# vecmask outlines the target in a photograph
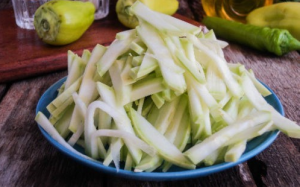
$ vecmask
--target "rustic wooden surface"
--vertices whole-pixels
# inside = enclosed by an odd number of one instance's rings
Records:
[[[69,159],[47,142],[40,132],[34,120],[37,101],[45,90],[55,82],[66,75],[66,70],[55,72],[4,84],[0,84],[0,186],[8,187],[15,186],[100,186],[133,186],[153,187],[174,186],[208,186],[244,186],[248,187],[257,186],[300,186],[300,140],[288,138],[281,133],[272,145],[255,157],[244,163],[222,172],[205,177],[180,181],[154,182],[129,180],[95,171]],[[278,95],[285,109],[286,116],[300,124],[300,56],[296,51],[279,58],[269,54],[260,53],[252,49],[233,44],[225,49],[225,54],[228,61],[239,62],[254,70],[258,78],[267,84]],[[178,13],[200,22],[204,13],[199,2],[191,0],[180,0],[180,7]],[[6,0],[0,2],[0,9],[11,9],[10,1]],[[6,29],[7,25],[0,25],[0,32]]]

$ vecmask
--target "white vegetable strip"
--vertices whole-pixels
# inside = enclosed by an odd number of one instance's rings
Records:
[[[117,103],[115,103],[119,106],[122,106],[130,102],[130,96],[132,88],[132,86],[130,85],[125,85],[122,81],[121,73],[122,69],[123,68],[119,66],[118,63],[114,63],[116,64],[112,64],[111,68],[109,69],[109,73],[112,81],[113,87],[115,91],[116,99]]]
[[[165,45],[163,41],[153,27],[144,22],[140,22],[140,26],[136,28],[139,36],[140,36],[143,41],[154,54],[157,60],[163,76],[166,83],[171,89],[179,93],[183,93],[185,91],[186,87],[185,81],[183,75],[179,73],[177,73],[178,69],[182,69],[176,65],[168,49]]]
[[[243,91],[240,86],[234,78],[233,78],[229,69],[227,66],[227,62],[223,59],[216,55],[205,46],[193,35],[188,35],[188,37],[198,49],[202,50],[207,55],[211,58],[213,63],[215,63],[215,64],[218,69],[228,88],[235,97],[239,98],[243,95]]]
[[[208,137],[202,142],[198,144],[195,145],[184,153],[194,164],[198,164],[200,162],[211,153],[221,147],[228,141],[237,134],[250,128],[270,120],[271,117],[269,113],[265,112],[259,112],[252,116],[247,117],[240,121],[238,121],[234,124],[226,127]]]
[[[128,141],[132,142],[134,146],[135,146],[151,156],[154,156],[156,152],[156,150],[150,146],[133,134],[131,133],[125,132],[127,131],[117,130],[104,129],[102,130],[98,130],[92,133],[92,138],[94,139],[99,136],[105,136],[112,137],[121,138]]]
[[[160,76],[160,78],[155,78],[138,83],[133,85],[131,95],[130,102],[132,102],[142,98],[153,94],[158,93],[164,90],[165,88],[165,86],[163,84],[163,80]]]
[[[87,108],[85,104],[79,97],[77,93],[76,92],[72,94],[73,99],[75,103],[79,108],[80,114],[81,115],[83,119],[85,119],[85,115],[86,115]],[[72,135],[68,141],[68,143],[72,146],[78,141],[84,130],[84,126],[82,125],[80,125],[76,132]]]
[[[148,22],[152,25],[156,27],[158,29],[164,31],[169,31],[178,32],[181,30],[164,20],[160,18],[161,17],[157,14],[153,14],[153,11],[148,8],[147,6],[142,3],[138,1],[132,5],[131,10],[134,15]],[[139,21],[140,23],[140,20]]]
[[[296,138],[300,138],[300,126],[299,126],[294,122],[284,117],[279,113],[270,105],[265,100],[258,91],[252,82],[250,78],[246,75],[245,74],[242,78],[242,85],[245,92],[245,94],[256,109],[262,111],[262,110],[266,111],[270,111],[272,114],[272,118],[275,126],[281,131],[286,134],[290,137]]]
[[[131,30],[127,30],[117,33],[116,35],[116,39],[119,40],[124,40],[129,38],[133,36],[136,32],[136,30],[134,29],[129,29]]]
[[[79,78],[66,90],[53,100],[47,107],[47,108],[50,113],[55,109],[59,107],[69,98],[71,97],[72,93],[73,93],[79,90],[82,80],[82,77]],[[51,106],[52,110],[50,108]]]
[[[153,58],[150,54],[150,51],[149,48],[145,55],[142,61],[142,63],[137,74],[137,78],[139,78],[148,74],[155,70],[158,66],[157,60]]]
[[[162,134],[164,134],[165,133],[173,118],[176,111],[176,109],[180,99],[180,97],[176,97],[173,101],[169,102],[162,106],[156,120],[154,124],[153,124],[154,126],[157,130],[159,132]]]
[[[71,86],[83,73],[85,69],[86,63],[86,62],[81,59],[78,55],[75,55],[71,68],[68,74],[67,80],[65,82],[65,90]]]
[[[231,146],[229,146],[228,150],[225,155],[225,159],[224,157],[225,162],[236,162],[241,156],[244,152],[246,148],[246,144],[247,140],[243,140],[239,142],[234,144]]]
[[[186,168],[190,169],[194,169],[195,167],[181,152],[178,148],[171,143],[160,133],[142,116],[135,111],[135,110],[131,109],[130,112],[131,118],[133,122],[133,124],[137,132],[142,139],[150,145],[154,147],[161,156],[166,160],[176,165]]]
[[[201,30],[202,28],[200,26],[198,27],[189,23],[176,18],[172,16],[168,15],[159,12],[155,13],[162,19],[166,22],[169,23],[177,28],[181,30],[181,34],[185,32],[187,32],[193,34],[197,34],[202,31]]]
[[[79,152],[71,146],[64,140],[62,136],[60,136],[56,130],[44,114],[40,112],[39,111],[35,118],[35,120],[50,136],[59,143],[67,149],[71,151],[71,152],[84,158],[90,160],[97,161]]]
[[[129,132],[130,133],[135,134],[130,120],[123,106],[117,106],[116,101],[115,94],[114,90],[109,87],[103,83],[97,82],[97,89],[102,98],[109,106],[115,110],[116,114],[120,114],[122,116],[121,118],[117,118],[112,115],[109,112],[108,114],[113,118],[116,125],[118,129]],[[135,163],[139,163],[142,156],[142,152],[138,149],[137,148],[132,146],[132,142],[127,142],[125,139],[125,143]]]
[[[82,101],[87,105],[95,99],[95,94],[97,94],[96,85],[93,79],[93,76],[96,69],[95,64],[96,66],[96,63],[102,56],[105,53],[106,49],[105,47],[100,45],[96,45],[92,52],[91,56],[88,63],[87,63],[85,71],[83,75],[82,81],[78,94]],[[81,121],[78,109],[75,105],[75,107],[71,120],[69,128],[72,132],[76,132],[79,125],[80,125]]]
[[[123,139],[117,138],[113,138],[111,141],[107,154],[103,162],[103,165],[108,166],[113,160],[114,162],[113,158],[114,160],[112,153],[112,149],[114,149],[114,151],[119,150],[121,149],[124,144],[125,143],[121,140]]]
[[[103,56],[97,63],[97,70],[100,76],[102,76],[107,72],[110,67],[115,61],[118,57],[129,50],[130,46],[129,44],[134,40],[134,35],[133,33],[131,37],[130,35],[127,39],[121,40],[116,39],[112,42],[110,46]]]

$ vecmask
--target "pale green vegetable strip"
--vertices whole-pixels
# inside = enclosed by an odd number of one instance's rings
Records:
[[[281,131],[286,134],[290,137],[296,138],[300,138],[300,126],[299,126],[294,122],[284,117],[279,113],[270,105],[268,104],[255,87],[250,78],[246,75],[244,75],[242,85],[245,92],[245,94],[253,105],[258,110],[270,111],[272,114],[272,118],[275,126]]]
[[[58,108],[62,104],[69,98],[71,98],[73,93],[79,90],[82,81],[82,77],[80,77],[66,90],[53,100],[47,107],[48,111],[51,113],[54,109]]]
[[[224,106],[223,110],[235,121],[237,119],[238,115],[239,103],[239,99],[235,98],[231,98],[231,100]]]
[[[66,138],[70,133],[69,129],[68,129],[72,114],[73,113],[74,105],[72,105],[68,107],[65,111],[62,117],[59,119],[58,120],[54,125],[55,128],[60,135],[64,138]]]
[[[187,107],[188,101],[187,97],[186,95],[182,95],[181,97],[180,95],[180,100],[176,108],[176,110],[173,118],[165,134],[164,135],[172,144],[175,140],[175,138],[177,134],[180,124],[181,126],[181,121],[183,117],[185,111]]]
[[[108,150],[105,158],[103,162],[103,165],[107,166],[113,161],[112,150],[112,149],[117,150],[122,148],[124,144],[125,143],[121,140],[123,139],[117,138],[112,138],[109,149]]]
[[[261,83],[257,80],[252,70],[251,69],[248,71],[246,71],[247,74],[251,79],[253,83],[260,93],[265,97],[272,94],[271,93],[262,83]]]
[[[264,129],[264,127],[269,126],[269,123],[273,123],[274,122],[270,121],[269,122],[258,125],[247,129],[247,131],[244,131],[235,135],[235,136],[225,143],[227,144],[223,145],[226,146],[232,145],[241,141],[246,140],[248,141],[256,137],[261,135],[260,132],[261,129]],[[275,130],[276,127],[274,126],[270,126],[267,131],[263,131],[266,132]]]
[[[232,145],[233,146],[229,146],[228,150],[225,155],[225,162],[236,162],[241,156],[245,150],[246,149],[246,145],[247,141],[246,140],[242,140],[244,141],[241,141]]]
[[[148,74],[155,70],[158,66],[157,60],[152,57],[149,53],[150,53],[149,50],[148,50],[145,55],[140,66],[139,70],[137,74],[137,78],[139,78]]]
[[[176,137],[173,142],[174,145],[181,151],[183,151],[188,143],[188,142],[190,135],[191,131],[190,120],[188,113],[184,113],[182,118],[181,118],[179,127],[178,128],[176,133]],[[162,171],[165,172],[172,166],[172,164],[168,162],[165,162],[163,166]]]
[[[75,55],[71,68],[68,73],[67,80],[66,78],[65,85],[65,90],[71,86],[83,73],[85,69],[86,63],[85,61],[81,59],[78,55]]]
[[[165,88],[165,86],[163,84],[163,80],[160,76],[160,78],[155,78],[147,80],[140,82],[137,83],[132,86],[132,91],[130,97],[131,97],[130,102],[135,101],[142,98],[153,94],[158,93],[164,90]]]
[[[195,56],[193,43],[189,41],[185,38],[180,38],[181,45],[183,50],[184,50],[185,54],[188,59],[193,65],[194,66],[196,66],[196,62],[197,64],[198,62],[197,63],[196,60]],[[174,36],[170,38],[175,38]]]
[[[194,169],[195,167],[182,153],[178,148],[171,143],[160,133],[142,116],[138,114],[135,110],[131,109],[130,111],[130,115],[133,122],[134,127],[138,134],[143,140],[156,149],[160,156],[161,156],[166,160],[171,163],[188,169]]]
[[[136,170],[143,171],[144,171],[150,168],[155,167],[158,165],[156,164],[160,165],[163,161],[163,159],[158,155],[156,155],[152,157],[148,156],[141,160],[141,161],[135,168],[135,172]]]
[[[159,15],[155,13],[145,5],[142,3],[138,1],[132,5],[131,10],[132,13],[139,18],[139,24],[141,21],[140,19],[142,19],[146,21],[158,29],[165,32],[170,31],[175,32],[179,32],[180,30],[171,24],[166,21],[162,19],[161,19]]]
[[[103,165],[107,166],[113,161],[117,170],[118,173],[119,167],[119,163],[120,159],[119,157],[120,151],[124,144],[122,140],[118,138],[114,138],[111,144],[110,145],[107,156],[106,157],[103,162]]]
[[[100,158],[104,158],[106,154],[106,151],[102,142],[100,138],[94,139],[93,140],[92,135],[96,130],[94,123],[94,115],[97,108],[98,108],[106,112],[112,116],[117,115],[119,114],[115,111],[108,105],[103,102],[99,101],[94,101],[88,106],[85,118],[84,125],[85,148],[85,150],[86,154],[96,159]]]
[[[204,121],[203,122],[203,131],[201,133],[201,138],[203,139],[212,134],[212,130],[211,123],[210,114],[208,106],[202,101],[204,100],[201,100],[201,104],[203,112]]]
[[[58,119],[62,116],[67,108],[74,102],[72,97],[69,97],[66,101],[59,106],[59,107],[49,113],[52,115],[52,116]]]
[[[101,110],[99,110],[98,113],[99,118],[98,119],[98,129],[111,129],[112,125],[112,117],[108,115],[108,114]],[[101,137],[101,139],[104,145],[105,145],[108,143],[108,139],[110,138],[105,137]]]
[[[109,70],[109,73],[112,81],[113,87],[115,91],[117,106],[122,106],[130,102],[130,96],[132,88],[132,86],[130,85],[125,85],[122,81],[121,75],[122,67],[119,66],[118,63],[114,63]]]
[[[188,88],[189,106],[189,110],[192,126],[192,138],[193,142],[197,142],[196,141],[200,136],[202,129],[203,131],[204,123],[204,117],[202,107],[200,100],[198,96],[193,88],[189,89]]]
[[[135,42],[132,42],[130,45],[130,49],[134,51],[135,52],[140,55],[144,53],[145,51],[145,49]]]
[[[87,108],[85,104],[79,97],[77,93],[73,93],[72,96],[75,103],[75,105],[77,105],[79,109],[80,113],[79,114],[81,115],[82,119],[83,119],[85,120],[85,116],[87,112]],[[74,144],[78,141],[80,137],[83,133],[84,127],[82,124],[77,130],[74,134],[73,132],[73,134],[68,141],[68,142],[71,146],[76,145]]]
[[[151,51],[153,51],[154,55],[157,60],[162,74],[164,78],[165,84],[173,90],[179,93],[183,93],[186,89],[186,86],[184,78],[182,74],[181,73],[177,73],[181,68],[176,65],[168,49],[165,45],[163,41],[160,37],[156,30],[148,24],[144,22],[140,22],[140,26],[136,28],[138,33],[138,34]]]
[[[121,138],[124,140],[129,141],[133,143],[132,145],[133,145],[140,149],[151,156],[154,156],[156,152],[154,148],[151,147],[139,138],[133,134],[122,130],[117,130],[105,129],[101,129],[103,130],[98,130],[92,133],[92,139],[96,139],[96,137],[103,136],[119,138]]]
[[[70,71],[74,60],[75,56],[74,52],[70,50],[68,50],[67,55],[67,59],[68,73],[68,75]]]
[[[130,74],[130,73],[132,66],[132,62],[133,58],[132,56],[128,56],[125,63],[121,73],[121,78],[124,85],[128,85],[132,84],[138,80],[133,79]]]
[[[218,104],[219,104],[220,108],[223,108],[228,102],[232,97],[231,93],[230,92],[226,92],[226,95],[222,98],[224,99],[220,100]]]
[[[204,52],[195,47],[194,50],[195,57],[196,61],[200,63],[201,67],[203,67],[203,69],[207,69],[208,64],[212,63],[210,62],[211,60]]]
[[[142,115],[143,105],[144,107],[144,102],[145,98],[141,98],[138,103],[138,105],[137,112]]]
[[[151,95],[151,99],[152,99],[157,108],[161,108],[162,106],[165,102],[164,98],[162,97],[161,92],[160,93],[156,93]]]
[[[91,52],[89,50],[85,49],[84,49],[81,57],[82,59],[85,63],[86,65],[89,60],[91,56]]]
[[[149,114],[147,119],[152,123],[159,133],[164,134],[169,128],[170,136],[169,138],[166,136],[167,139],[172,143],[174,136],[176,132],[177,127],[174,131],[170,130],[175,128],[170,128],[169,124],[173,125],[171,121],[177,121],[174,118],[176,112],[177,106],[179,106],[180,97],[177,97],[174,101],[164,104],[162,109],[153,108],[151,113]],[[153,157],[148,156],[142,159],[141,163],[137,165],[136,169],[137,168],[140,170],[144,170],[148,172],[155,169],[159,166],[160,166],[163,160],[159,155],[157,155]],[[175,122],[179,124],[180,121]],[[170,131],[172,131],[173,135],[170,135],[172,134]]]
[[[123,130],[130,133],[135,134],[130,120],[123,106],[118,106],[117,103],[114,90],[109,87],[103,83],[97,82],[97,89],[101,97],[105,103],[106,103],[116,111],[116,115],[117,113],[122,116],[122,120],[117,120],[119,119],[110,114],[109,115],[113,118],[118,130]],[[142,156],[142,152],[138,149],[136,147],[132,146],[132,142],[126,141],[125,139],[125,143],[136,164],[139,163]]]
[[[130,154],[127,154],[126,157],[124,169],[125,170],[131,171],[131,170],[134,166],[134,164],[132,163],[134,163],[132,158]]]
[[[224,161],[224,156],[226,152],[227,148],[228,147],[222,147],[216,150],[206,157],[203,161],[205,165],[206,166],[210,166]]]
[[[91,56],[88,63],[87,62],[86,68],[84,72],[81,85],[78,94],[81,100],[88,106],[88,104],[92,102],[95,98],[95,94],[97,94],[96,85],[96,84],[93,79],[93,77],[96,67],[95,67],[98,60],[102,57],[106,50],[105,46],[100,45],[96,45],[92,52]],[[75,105],[75,107],[70,124],[69,128],[72,132],[76,132],[78,127],[79,126],[80,126],[81,121],[78,109]]]
[[[179,19],[177,19],[172,16],[167,15],[162,13],[156,12],[157,15],[166,22],[167,22],[176,27],[182,31],[181,33],[183,33],[187,32],[193,34],[197,34],[202,31],[200,30],[203,28],[199,27],[198,27],[187,22],[183,21]]]
[[[95,160],[79,152],[71,146],[64,140],[62,136],[60,136],[56,130],[44,114],[40,112],[38,112],[35,118],[35,120],[50,136],[59,143],[67,149],[71,151],[71,152],[84,158],[90,160]]]
[[[233,78],[229,69],[227,66],[227,62],[223,59],[216,55],[200,42],[196,37],[192,35],[188,35],[188,37],[198,49],[202,50],[205,54],[211,58],[213,63],[215,64],[217,68],[228,88],[235,97],[239,98],[243,95],[243,91],[237,81]]]
[[[97,70],[100,76],[103,76],[108,70],[118,57],[129,50],[130,46],[129,44],[134,40],[134,35],[133,35],[123,40],[119,40],[115,39],[111,44],[107,50],[104,54],[102,58],[97,62]]]
[[[197,82],[196,82],[190,74],[186,73],[185,75],[187,83],[188,84],[193,88],[202,100],[207,105],[210,110],[211,114],[216,121],[220,121],[222,117],[219,111],[220,107],[218,103],[217,102],[204,85]]]
[[[220,100],[222,100],[225,96],[227,91],[226,86],[223,80],[218,76],[217,71],[214,65],[215,64],[209,64],[206,70],[206,82],[207,80],[206,86],[208,90],[215,99],[219,101]]]
[[[183,52],[184,51],[178,50],[176,50],[175,54],[176,56],[185,68],[187,68],[187,69],[199,83],[206,83],[204,74],[202,74],[199,72],[197,67],[192,65],[194,64],[186,57],[185,56]]]
[[[156,120],[154,124],[153,124],[154,126],[157,130],[159,132],[162,134],[164,134],[165,133],[173,118],[175,114],[180,98],[181,97],[178,97],[174,99],[174,100],[163,105],[159,111],[159,113]]]
[[[116,35],[116,39],[119,40],[124,40],[129,38],[135,35],[136,34],[136,30],[134,29],[129,29],[131,30],[127,30],[120,32],[119,31]]]
[[[135,67],[136,66],[140,66],[144,57],[144,55],[140,55],[142,56],[134,56],[131,63],[133,64],[131,65]]]
[[[240,121],[235,122],[235,124],[233,124],[224,128],[208,137],[202,142],[198,144],[195,145],[184,153],[194,164],[197,164],[207,157],[209,154],[221,147],[228,141],[237,134],[248,129],[248,128],[253,127],[262,123],[269,121],[271,117],[269,112],[260,112],[259,113],[255,113],[255,115],[247,117]]]

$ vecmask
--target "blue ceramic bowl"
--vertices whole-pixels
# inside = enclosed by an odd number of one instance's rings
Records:
[[[155,171],[150,173],[144,172],[134,172],[121,169],[117,172],[114,166],[105,166],[100,163],[102,162],[97,162],[83,158],[71,152],[60,144],[55,140],[46,132],[39,126],[40,130],[47,140],[59,150],[71,158],[85,165],[98,171],[116,175],[122,177],[139,180],[156,181],[176,180],[180,180],[192,178],[205,176],[228,169],[248,160],[249,159],[255,156],[265,149],[275,140],[279,133],[279,131],[274,131],[266,133],[248,142],[246,150],[239,160],[236,162],[222,163],[211,166],[205,167],[200,167],[193,170],[188,170],[184,169],[174,166],[167,172]],[[66,79],[66,77],[57,82],[48,89],[42,96],[39,101],[37,105],[36,112],[40,111],[49,117],[49,113],[45,107],[56,97],[58,88],[63,84]],[[264,85],[271,91],[272,95],[265,97],[266,101],[270,104],[280,113],[284,115],[283,107],[278,98],[275,94],[270,88]],[[83,149],[75,145],[74,148],[83,153]]]

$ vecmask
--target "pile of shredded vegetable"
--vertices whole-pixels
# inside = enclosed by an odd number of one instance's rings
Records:
[[[40,111],[35,119],[50,135],[64,146],[75,153],[87,158],[100,161],[105,165],[113,164],[116,168],[120,170],[120,162],[125,162],[124,169],[139,172],[150,172],[157,169],[166,172],[173,165],[188,169],[193,169],[202,164],[207,166],[222,162],[234,162],[238,160],[245,150],[248,141],[266,132],[278,129],[290,137],[300,138],[300,127],[295,123],[280,115],[263,97],[272,94],[255,77],[253,72],[240,64],[226,63],[222,49],[228,44],[215,38],[213,31],[204,33],[201,28],[169,16],[151,10],[138,1],[132,6],[131,11],[139,20],[139,26],[134,29],[118,33],[115,39],[108,48],[98,44],[91,52],[85,49],[81,57],[69,51],[68,56],[68,77],[58,91],[58,96],[46,107],[50,113],[49,120]],[[72,147],[76,143],[84,148],[85,155],[78,152]]]

